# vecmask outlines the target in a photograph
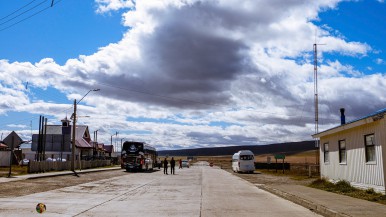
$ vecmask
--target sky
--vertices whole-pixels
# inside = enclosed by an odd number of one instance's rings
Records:
[[[70,117],[74,111],[73,104],[77,99],[77,124],[88,125],[92,137],[94,131],[98,131],[98,142],[111,143],[118,149],[121,141],[131,140],[148,142],[159,150],[240,145],[259,145],[310,140],[315,132],[314,79],[314,44],[317,44],[317,62],[319,110],[318,132],[340,125],[340,108],[346,108],[346,121],[354,120],[386,107],[386,79],[385,74],[386,56],[386,3],[382,0],[352,1],[326,0],[313,1],[293,0],[133,0],[2,0],[0,5],[0,130],[4,139],[12,130],[28,141],[38,130],[40,116],[46,117],[49,124],[61,124],[60,120]]]

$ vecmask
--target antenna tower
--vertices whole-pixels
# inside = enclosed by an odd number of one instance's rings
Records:
[[[313,46],[314,56],[314,99],[315,117],[315,133],[316,135],[319,131],[318,126],[318,112],[318,84],[317,77],[318,75],[317,70],[318,66],[317,59],[317,45],[316,42]],[[319,147],[319,143],[317,137],[315,140],[315,147],[317,148]]]

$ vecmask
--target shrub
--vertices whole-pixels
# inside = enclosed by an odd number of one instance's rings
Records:
[[[324,178],[320,178],[318,179],[317,179],[310,184],[310,186],[316,188],[323,189],[327,191],[333,191],[334,187],[334,184],[328,181],[328,180]]]
[[[356,189],[353,187],[351,185],[348,181],[342,180],[338,181],[335,185],[335,186],[338,192],[339,191],[343,193],[347,193],[355,191]]]
[[[373,188],[368,188],[370,189],[366,189],[365,192],[368,194],[377,194]]]

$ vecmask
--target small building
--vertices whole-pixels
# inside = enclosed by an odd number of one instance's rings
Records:
[[[44,130],[46,131],[44,135],[40,135],[41,139],[41,145],[38,144],[39,138],[39,134],[32,134],[32,144],[31,151],[37,153],[34,155],[34,159],[28,159],[33,160],[38,159],[39,148],[45,160],[47,158],[58,159],[56,158],[70,160],[72,153],[72,131],[73,125],[71,125],[69,120],[66,118],[62,120],[61,119],[62,125],[47,125]],[[94,153],[93,152],[95,144],[91,140],[89,131],[88,126],[82,125],[76,125],[75,136],[75,160],[79,160],[79,156],[86,159],[91,159]]]
[[[383,109],[356,120],[346,123],[345,120],[344,109],[341,109],[341,125],[314,135],[312,137],[320,139],[320,168],[321,176],[333,182],[344,180],[349,182],[352,186],[364,189],[371,188],[378,192],[385,193],[386,173],[386,121],[385,119],[386,109]]]

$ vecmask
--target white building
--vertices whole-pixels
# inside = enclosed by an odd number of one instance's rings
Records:
[[[352,186],[365,189],[373,188],[375,191],[385,193],[386,155],[386,122],[385,120],[386,108],[352,122],[345,123],[344,110],[341,109],[341,117],[342,121],[340,126],[313,135],[314,138],[320,138],[320,166],[321,176],[331,181],[335,182],[341,180],[345,180],[351,183]]]

